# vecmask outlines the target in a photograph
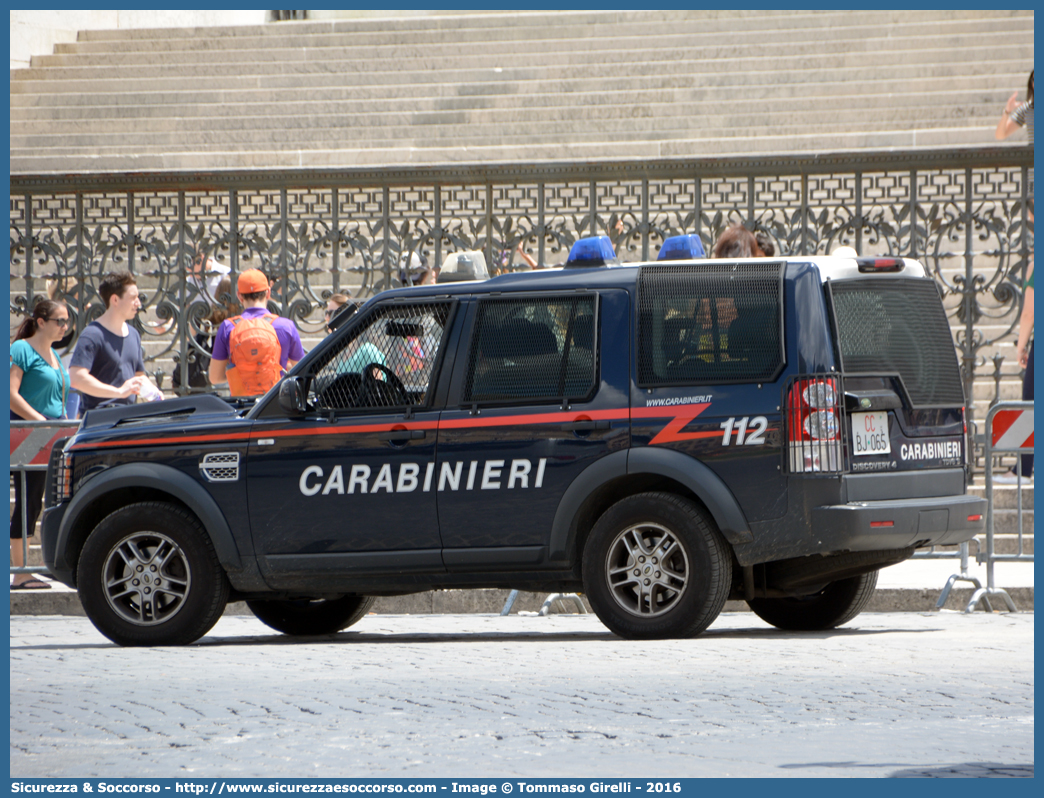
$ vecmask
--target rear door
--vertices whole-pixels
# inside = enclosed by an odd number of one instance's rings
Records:
[[[844,381],[846,425],[850,466],[853,473],[893,472],[945,468],[963,468],[965,461],[963,426],[964,391],[947,317],[934,280],[889,276],[869,276],[861,279],[833,280],[828,287]]]
[[[729,487],[749,522],[781,517],[787,510],[786,484],[780,470],[780,438],[779,381],[786,365],[783,329],[783,263],[766,259],[752,262],[642,266],[638,286],[639,317],[632,433],[634,446],[660,447],[685,454],[709,467]]]
[[[630,445],[627,396],[630,327],[629,298],[625,290],[592,291],[580,290],[476,298],[465,326],[471,333],[460,354],[447,407],[441,419],[433,491],[437,492],[444,561],[449,570],[538,568],[547,564],[550,533],[556,510],[569,484],[595,460]]]

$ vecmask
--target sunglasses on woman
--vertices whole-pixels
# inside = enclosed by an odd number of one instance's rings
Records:
[[[60,327],[68,327],[70,320],[68,317],[62,318],[56,318],[47,318],[44,320],[54,322]]]

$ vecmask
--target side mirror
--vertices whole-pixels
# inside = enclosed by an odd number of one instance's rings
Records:
[[[279,388],[278,400],[279,406],[286,414],[293,416],[305,415],[307,408],[303,389],[298,377],[289,377],[284,379]]]

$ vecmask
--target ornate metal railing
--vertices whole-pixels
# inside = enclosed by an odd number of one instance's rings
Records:
[[[148,359],[159,369],[176,358],[184,371],[214,299],[203,287],[206,280],[192,272],[193,255],[202,251],[235,273],[253,266],[267,271],[274,282],[273,309],[294,320],[304,334],[321,334],[323,305],[330,294],[346,288],[363,297],[398,284],[401,258],[419,250],[436,264],[450,251],[480,249],[496,270],[516,268],[514,249],[520,243],[541,263],[561,262],[576,237],[608,233],[624,262],[655,258],[659,243],[672,234],[697,232],[708,250],[726,225],[738,221],[769,234],[780,254],[827,254],[839,245],[852,245],[862,254],[896,254],[921,259],[934,274],[952,316],[967,396],[971,398],[977,370],[986,368],[985,350],[1014,333],[1021,304],[1021,288],[1033,246],[1026,187],[1032,147],[847,153],[815,156],[305,171],[49,175],[16,175],[11,178],[11,244],[12,314],[24,313],[48,288],[62,292],[79,329],[103,311],[95,287],[103,273],[124,268],[138,275],[147,323],[142,326]],[[994,371],[979,376],[999,382],[1002,364],[993,357]]]

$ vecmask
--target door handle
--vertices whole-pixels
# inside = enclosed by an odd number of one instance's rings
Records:
[[[426,438],[426,430],[414,430],[397,430],[386,432],[378,433],[377,437],[379,441],[396,442],[402,442]]]
[[[580,421],[568,422],[561,424],[561,429],[565,431],[571,431],[575,432],[580,431],[609,430],[610,426],[610,420],[578,420]]]

